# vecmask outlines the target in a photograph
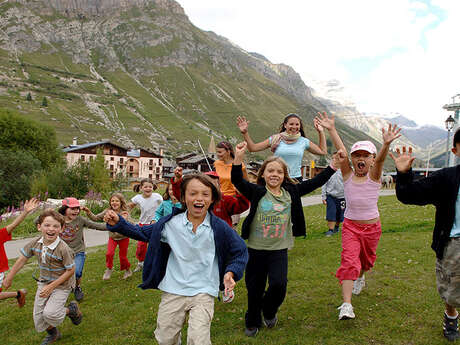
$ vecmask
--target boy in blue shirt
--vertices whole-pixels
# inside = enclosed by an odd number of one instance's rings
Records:
[[[444,315],[443,334],[450,341],[454,341],[459,338],[458,321],[458,313],[456,308],[460,307],[460,205],[459,187],[460,183],[460,165],[439,170],[428,177],[414,181],[414,175],[411,170],[411,166],[414,159],[411,148],[402,147],[402,151],[398,148],[396,156],[390,153],[396,165],[397,170],[396,191],[397,199],[404,203],[420,205],[433,204],[436,208],[435,225],[433,233],[432,249],[436,252],[436,280],[438,292],[445,303],[446,310]],[[460,129],[455,132],[452,151],[456,156],[460,157]]]
[[[121,233],[133,239],[149,242],[148,250],[143,269],[143,283],[139,286],[144,289],[155,288],[163,291],[158,313],[155,337],[160,345],[180,344],[181,331],[187,314],[189,315],[187,344],[211,345],[210,328],[214,310],[214,298],[218,296],[219,289],[222,284],[225,288],[225,296],[232,292],[236,281],[241,280],[248,258],[246,244],[229,225],[209,211],[220,198],[220,192],[209,177],[203,174],[192,174],[184,177],[181,186],[181,210],[174,208],[171,215],[160,218],[157,223],[141,227],[127,222],[113,211],[107,211],[105,218],[109,230]]]

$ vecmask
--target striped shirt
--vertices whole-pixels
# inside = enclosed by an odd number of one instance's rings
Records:
[[[57,279],[69,269],[75,266],[74,259],[74,253],[64,241],[59,239],[45,248],[42,237],[33,240],[20,250],[22,255],[29,259],[33,256],[37,257],[40,275],[39,274],[39,279],[45,281],[45,283],[49,283]],[[60,289],[70,289],[75,286],[75,277],[73,274],[69,279],[57,287]]]

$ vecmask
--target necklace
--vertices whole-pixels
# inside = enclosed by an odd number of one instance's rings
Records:
[[[363,177],[367,175],[367,173],[362,173],[362,174],[355,172],[354,171],[355,176],[359,177]]]

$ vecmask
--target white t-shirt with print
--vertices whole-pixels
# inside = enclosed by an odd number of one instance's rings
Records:
[[[155,215],[155,211],[159,205],[164,201],[161,195],[157,193],[152,193],[149,198],[144,198],[140,193],[132,198],[131,201],[136,204],[140,207],[141,213],[139,220],[139,223],[144,224],[149,224],[153,220]]]

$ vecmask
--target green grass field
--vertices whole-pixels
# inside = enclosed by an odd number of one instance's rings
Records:
[[[434,207],[405,206],[397,202],[394,196],[380,198],[379,204],[384,232],[379,245],[376,266],[366,277],[367,286],[359,296],[353,298],[356,320],[339,321],[337,308],[341,303],[341,289],[334,275],[340,261],[340,236],[325,238],[322,233],[325,229],[324,206],[318,205],[305,208],[309,236],[305,239],[297,239],[293,250],[289,252],[289,281],[286,299],[279,312],[279,325],[273,330],[262,329],[255,339],[244,337],[244,312],[247,304],[244,280],[237,283],[235,302],[226,305],[216,300],[214,318],[211,331],[213,344],[369,344],[445,344],[441,326],[443,306],[436,291],[434,271],[435,256],[430,247],[434,213]],[[117,270],[119,266],[116,256],[114,273],[111,280],[106,282],[101,280],[105,267],[105,247],[88,249],[82,287],[86,295],[80,306],[84,314],[83,324],[74,327],[68,319],[60,327],[63,337],[59,344],[156,344],[153,334],[160,294],[157,290],[142,290],[136,287],[140,282],[140,273],[135,274],[129,281],[120,280],[122,273]],[[13,284],[13,289],[25,287],[30,291],[26,306],[19,310],[12,300],[2,301],[0,311],[0,332],[3,344],[39,344],[44,335],[35,333],[32,319],[33,297],[37,286],[30,275],[36,264],[33,260],[17,276]],[[134,264],[135,241],[131,241],[129,257]],[[186,343],[186,331],[182,343]]]

